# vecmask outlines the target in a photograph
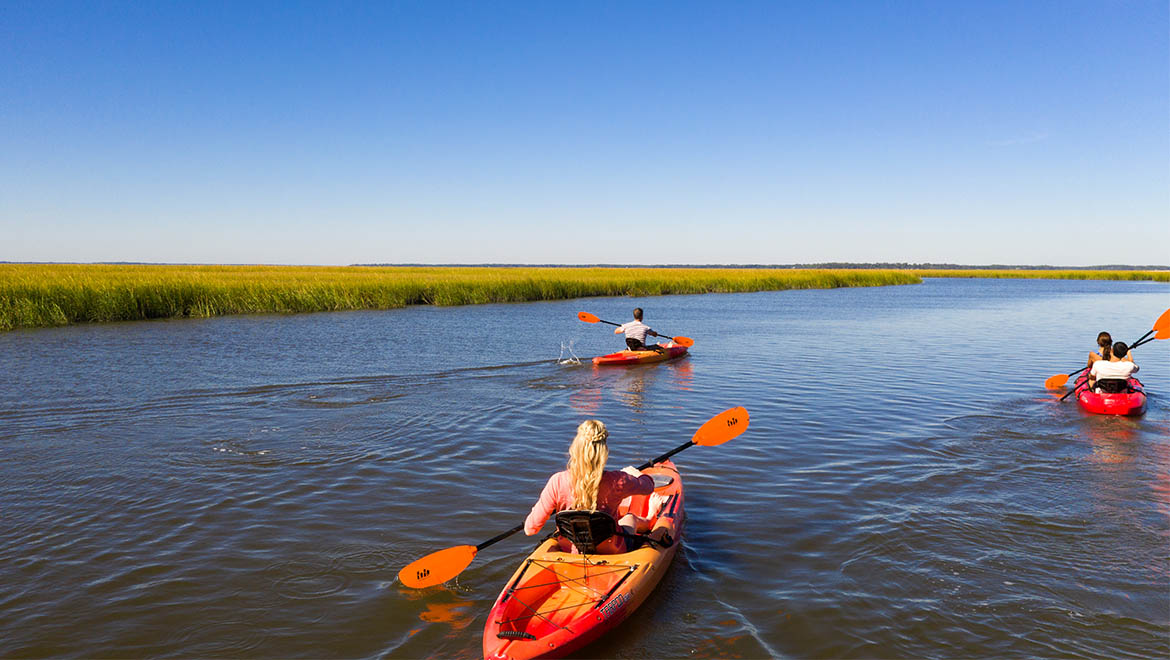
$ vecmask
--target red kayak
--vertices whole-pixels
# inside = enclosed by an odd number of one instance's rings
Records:
[[[593,365],[628,365],[661,362],[678,358],[686,354],[689,349],[685,346],[672,343],[661,345],[662,351],[650,350],[637,351],[627,350],[593,358]]]
[[[1140,381],[1135,378],[1128,379],[1128,392],[1112,393],[1094,392],[1087,387],[1087,375],[1081,375],[1076,382],[1078,404],[1085,411],[1092,414],[1123,415],[1134,416],[1143,414],[1146,409],[1147,397]]]

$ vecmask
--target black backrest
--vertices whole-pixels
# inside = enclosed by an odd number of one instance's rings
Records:
[[[1103,379],[1097,379],[1097,386],[1100,391],[1106,393],[1124,393],[1129,391],[1128,383],[1128,379]]]
[[[597,546],[617,533],[617,526],[612,516],[604,512],[598,511],[566,510],[556,514],[555,521],[558,533],[569,540],[583,554],[595,554]]]

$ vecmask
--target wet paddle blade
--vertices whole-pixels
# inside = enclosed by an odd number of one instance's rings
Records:
[[[586,312],[579,312],[577,316],[579,320],[589,323],[596,323],[600,322],[599,317]]]
[[[1167,309],[1156,321],[1153,326],[1153,329],[1160,331],[1170,329],[1170,309]],[[1162,339],[1166,337],[1158,337]]]
[[[749,416],[746,408],[741,406],[727,410],[710,419],[699,428],[693,436],[692,441],[695,445],[716,446],[724,443],[740,435],[747,429],[749,422]]]
[[[1045,388],[1050,389],[1058,389],[1066,385],[1069,378],[1068,374],[1058,374],[1047,379],[1044,384]]]
[[[407,587],[419,589],[444,583],[454,578],[466,568],[477,555],[477,546],[464,545],[447,548],[430,554],[413,562],[402,569],[398,575],[400,582]]]
[[[1160,340],[1170,338],[1170,328],[1163,328],[1157,332],[1154,336],[1155,339]]]
[[[690,347],[694,345],[694,340],[690,338],[681,336],[677,336],[672,338],[675,344],[680,345],[686,347]]]

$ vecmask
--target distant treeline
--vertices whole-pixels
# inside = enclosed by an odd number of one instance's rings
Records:
[[[983,277],[1152,280],[1170,282],[1170,271],[1050,270],[796,268],[524,267],[355,267],[61,264],[0,264],[0,330],[110,321],[121,321],[259,313],[287,313],[395,308],[410,305],[451,305],[569,299],[598,296],[641,296],[892,285],[920,283],[922,277]]]
[[[877,270],[979,270],[1026,271],[1170,271],[1170,266],[1147,265],[1143,266],[1125,265],[1065,266],[1037,265],[972,265],[900,262],[861,263],[847,262],[827,262],[808,264],[677,264],[652,265],[579,264],[575,265],[557,264],[437,264],[391,263],[353,264],[359,267],[485,267],[508,268],[660,268],[673,269],[677,268],[694,269],[854,269]]]

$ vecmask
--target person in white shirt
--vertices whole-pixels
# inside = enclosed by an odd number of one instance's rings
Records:
[[[659,335],[648,326],[642,322],[643,312],[642,308],[635,308],[633,312],[634,320],[619,326],[613,330],[615,334],[625,334],[626,342],[628,349],[633,351],[652,350],[658,351],[662,349],[656,345],[647,346],[644,341],[647,335],[658,337]]]
[[[1138,365],[1132,361],[1128,346],[1123,342],[1115,342],[1111,349],[1112,355],[1107,359],[1101,359],[1093,363],[1089,374],[1088,385],[1096,391],[1108,393],[1121,393],[1126,391],[1128,386],[1128,379],[1139,370]]]

